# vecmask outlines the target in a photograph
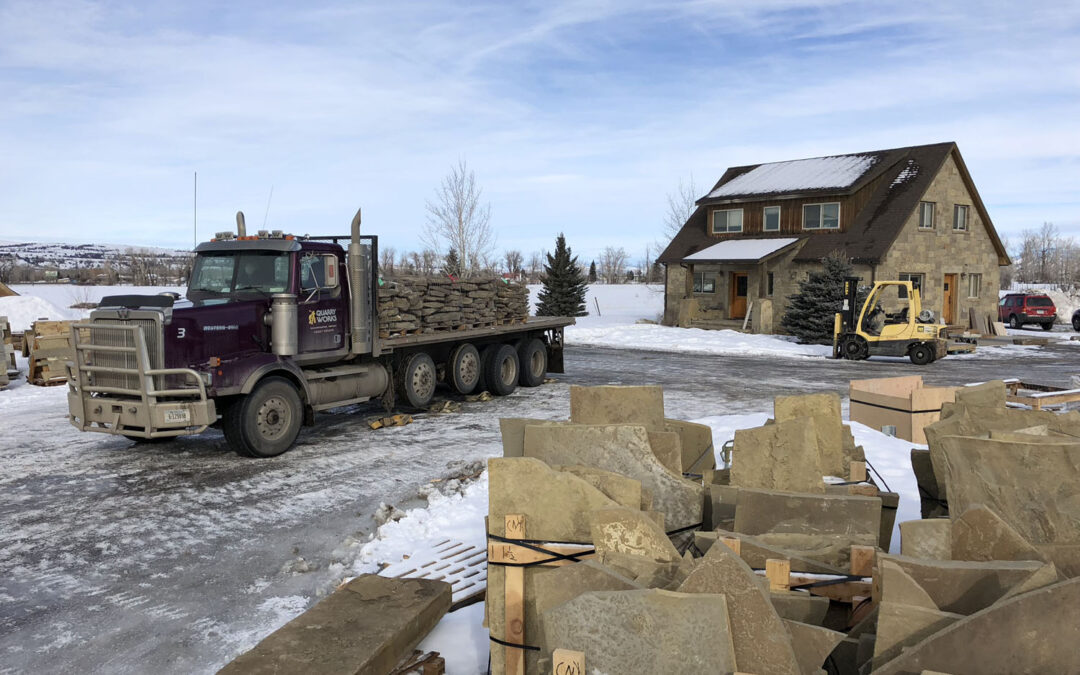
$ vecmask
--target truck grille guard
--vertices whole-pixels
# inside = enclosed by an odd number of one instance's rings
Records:
[[[153,368],[142,326],[137,324],[86,322],[71,325],[74,362],[68,361],[65,365],[71,393],[82,398],[86,407],[100,397],[94,395],[126,397],[129,401],[136,399],[148,410],[161,403],[160,399],[178,399],[205,404],[207,400],[206,386],[199,372],[189,368]],[[163,429],[154,428],[151,415],[151,424],[143,433],[119,428],[121,413],[116,412],[111,426],[95,426],[84,418],[78,421],[83,431],[100,431],[118,434],[129,433],[150,438],[172,437],[204,432],[209,424]],[[158,381],[165,382],[166,375],[173,382],[180,378],[191,386],[158,389]],[[125,365],[94,365],[99,354],[121,360]],[[110,384],[97,384],[93,375],[98,373],[109,376],[105,378]],[[115,404],[117,399],[103,399]]]

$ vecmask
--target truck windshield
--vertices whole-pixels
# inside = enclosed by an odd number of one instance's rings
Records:
[[[196,257],[187,295],[193,300],[213,294],[226,295],[230,294],[255,293],[269,294],[287,292],[289,284],[289,254],[276,252],[245,251],[234,253],[204,253]]]

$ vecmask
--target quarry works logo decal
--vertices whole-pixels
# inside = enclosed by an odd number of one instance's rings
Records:
[[[337,320],[337,308],[332,309],[309,310],[308,323],[311,326],[317,326],[327,324],[336,324]]]

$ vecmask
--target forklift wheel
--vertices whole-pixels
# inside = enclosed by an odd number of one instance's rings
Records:
[[[845,359],[852,360],[860,360],[868,358],[869,354],[869,348],[864,339],[856,335],[849,335],[844,338],[840,345],[841,354]]]
[[[909,356],[911,362],[916,365],[924,365],[928,364],[934,360],[934,352],[930,347],[924,344],[917,344],[910,349]]]

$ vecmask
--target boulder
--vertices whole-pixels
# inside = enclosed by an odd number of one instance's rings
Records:
[[[738,430],[735,433],[731,464],[731,484],[743,488],[753,488],[805,493],[824,493],[823,467],[818,447],[816,424],[812,418],[800,418],[755,428]]]

